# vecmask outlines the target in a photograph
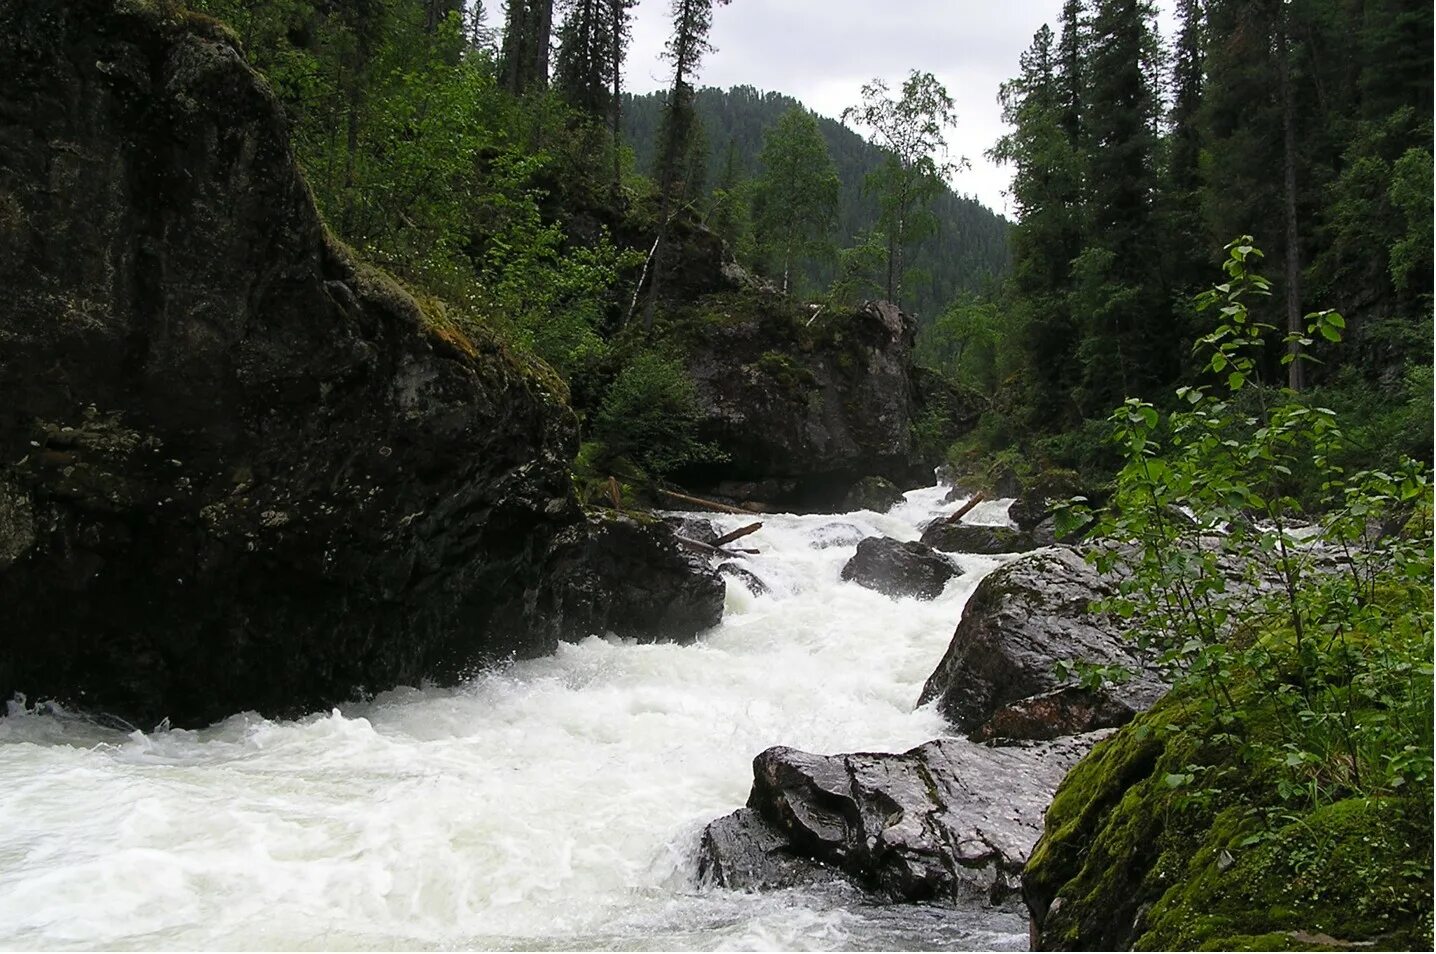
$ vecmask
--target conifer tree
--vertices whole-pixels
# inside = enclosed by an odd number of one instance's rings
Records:
[[[693,165],[690,161],[695,124],[699,121],[694,106],[695,91],[693,83],[703,56],[712,50],[708,37],[711,28],[714,0],[672,0],[673,33],[666,46],[665,56],[673,64],[674,74],[659,129],[656,171],[659,194],[659,212],[658,235],[653,249],[649,293],[644,313],[644,328],[651,327],[667,264],[666,242],[672,217],[682,205],[684,194],[688,191],[685,172],[692,172]],[[716,0],[723,5],[729,0]]]
[[[553,0],[508,0],[504,34],[500,55],[499,76],[501,85],[514,95],[521,95],[533,89],[544,89],[548,86],[552,26]]]
[[[1019,218],[1013,232],[1013,287],[1017,295],[1017,323],[1021,328],[1029,407],[1036,422],[1074,422],[1070,396],[1073,391],[1077,337],[1068,299],[1071,288],[1071,263],[1078,253],[1082,239],[1080,197],[1082,189],[1081,155],[1069,137],[1071,96],[1051,30],[1044,25],[1020,60],[1022,75],[1002,86],[1003,120],[1014,127],[989,153],[991,158],[1014,168],[1010,194]]]

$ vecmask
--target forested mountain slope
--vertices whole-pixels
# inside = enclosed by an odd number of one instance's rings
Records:
[[[903,304],[923,323],[933,319],[958,293],[988,291],[1006,275],[1009,267],[1008,233],[1011,223],[973,199],[945,190],[933,204],[937,227],[933,235],[913,248],[908,261],[916,271],[904,285],[909,291]],[[725,90],[709,87],[697,91],[695,106],[708,143],[708,183],[718,188],[757,174],[765,134],[786,112],[803,105],[787,95],[740,86]],[[841,184],[837,241],[840,246],[853,244],[857,237],[875,226],[879,213],[877,197],[865,193],[864,178],[882,163],[883,152],[834,119],[818,116],[818,125],[836,166]],[[624,135],[634,151],[638,171],[651,174],[665,93],[624,97]],[[806,273],[810,288],[823,288],[834,279],[834,261],[812,263]]]

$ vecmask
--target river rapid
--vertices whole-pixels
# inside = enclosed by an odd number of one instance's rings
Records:
[[[908,541],[940,509],[945,487],[913,491],[889,513],[763,517],[764,529],[741,544],[761,548],[746,564],[772,591],[758,597],[730,578],[723,622],[690,645],[647,645],[593,637],[552,655],[481,673],[456,688],[402,689],[298,721],[278,722],[243,713],[202,731],[130,731],[16,700],[0,723],[0,948],[89,949],[1026,949],[1026,919],[1014,913],[946,907],[870,905],[852,891],[835,888],[747,894],[695,884],[691,860],[703,825],[745,803],[754,755],[776,743],[822,753],[907,749],[950,732],[932,708],[913,709],[922,685],[941,657],[975,584],[1003,558],[957,556],[965,571],[935,601],[894,600],[838,578],[860,538],[879,533]],[[1004,523],[1005,504],[985,502],[968,517],[970,522]],[[750,521],[744,517],[701,515],[727,530]]]

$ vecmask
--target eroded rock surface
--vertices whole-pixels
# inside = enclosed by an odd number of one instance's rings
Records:
[[[1092,601],[1114,594],[1115,579],[1101,576],[1075,549],[1054,546],[1019,558],[988,575],[979,585],[968,602],[944,658],[923,689],[920,705],[936,699],[940,711],[962,731],[976,731],[1009,705],[1073,684],[1057,674],[1058,661],[1125,667],[1132,675],[1127,683],[1104,685],[1084,709],[1093,716],[1090,722],[1073,721],[1080,708],[1052,703],[1049,713],[1062,718],[1046,730],[1034,724],[1028,737],[1048,737],[1059,724],[1067,731],[1083,731],[1116,723],[1119,713],[1141,711],[1155,702],[1167,688],[1145,656],[1123,636],[1126,626],[1121,619],[1092,611]],[[1007,736],[1024,722],[1012,711],[984,732]],[[1034,702],[1025,710],[1030,718],[1039,714],[1039,704]]]
[[[868,753],[822,756],[782,747],[768,749],[754,760],[754,785],[746,807],[707,826],[700,850],[699,871],[734,889],[782,886],[823,878],[825,866],[887,900],[914,901],[978,898],[1005,902],[1017,890],[1019,874],[1041,830],[1043,814],[1061,777],[1098,738],[1098,734],[1021,747],[990,748],[959,739],[936,740],[902,754]]]
[[[855,554],[842,569],[841,578],[894,597],[914,597],[925,600],[934,599],[942,593],[948,581],[962,572],[948,557],[917,541],[901,542],[885,537],[870,537],[860,542]]]

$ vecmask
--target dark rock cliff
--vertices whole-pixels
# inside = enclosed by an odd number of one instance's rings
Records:
[[[0,693],[59,698],[149,724],[162,717],[194,725],[247,707],[281,715],[349,698],[353,692],[455,673],[479,660],[545,651],[561,636],[622,626],[630,609],[620,597],[598,607],[555,590],[550,565],[569,566],[583,542],[558,536],[580,520],[567,470],[574,443],[574,419],[542,368],[529,367],[492,340],[448,326],[380,273],[356,262],[327,235],[292,157],[276,104],[222,27],[155,0],[0,0],[0,282]],[[715,623],[709,574],[696,627]],[[649,541],[666,561],[671,542]]]
[[[803,510],[826,510],[838,507],[858,480],[878,476],[903,486],[930,480],[933,462],[924,460],[914,432],[927,407],[911,355],[916,328],[911,319],[889,303],[869,303],[851,313],[799,310],[775,296],[752,288],[744,292],[710,297],[699,304],[700,319],[687,323],[682,349],[697,389],[701,411],[700,436],[722,450],[728,459],[681,475],[687,484],[719,495]]]

